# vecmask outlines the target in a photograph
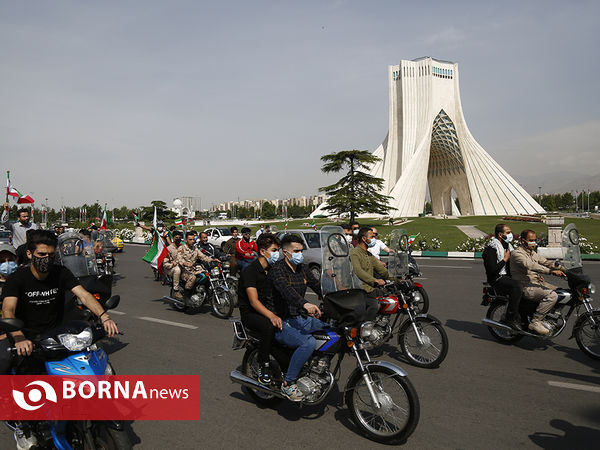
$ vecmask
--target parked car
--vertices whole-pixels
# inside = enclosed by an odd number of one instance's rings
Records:
[[[222,249],[224,245],[228,240],[232,238],[232,235],[229,228],[223,227],[215,227],[213,228],[208,228],[204,230],[208,235],[208,241],[213,245]]]
[[[287,230],[276,232],[277,238],[282,239],[287,234],[292,234],[300,236],[303,241],[304,249],[304,264],[308,265],[309,269],[316,279],[320,279],[321,273],[322,251],[320,241],[319,232],[312,229],[296,229],[292,230]],[[283,254],[279,257],[282,258]]]
[[[0,244],[11,244],[11,233],[9,230],[1,229],[0,232]]]

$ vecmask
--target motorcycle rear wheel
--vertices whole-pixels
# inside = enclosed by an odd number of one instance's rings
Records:
[[[409,320],[405,321],[400,328],[398,335],[398,340],[404,355],[408,359],[410,363],[416,366],[426,368],[434,368],[439,366],[445,358],[447,354],[449,344],[447,335],[442,325],[433,316],[428,317],[418,317],[414,319],[415,325]],[[420,343],[415,330],[416,327],[419,333],[422,343]]]
[[[418,424],[420,412],[420,408],[417,394],[409,379],[398,375],[392,370],[383,366],[371,366],[367,368],[374,383],[373,387],[382,407],[377,409],[373,406],[371,397],[362,373],[357,370],[348,382],[345,398],[353,422],[368,438],[381,443],[392,444],[404,442],[412,433]]]
[[[488,329],[495,339],[504,344],[511,344],[516,342],[523,338],[522,334],[515,333],[510,331],[488,326]],[[501,322],[505,315],[508,304],[500,301],[494,301],[489,307],[486,314],[486,318],[497,322]]]
[[[579,347],[585,354],[594,359],[600,359],[600,311],[593,311],[591,314],[587,312],[579,317],[573,329],[574,336]],[[596,323],[595,325],[592,321],[592,316]]]
[[[234,302],[231,293],[225,290],[218,286],[212,294],[211,298],[212,308],[214,313],[217,317],[225,319],[231,316],[234,308]]]
[[[242,372],[247,376],[256,380],[258,377],[258,348],[249,348],[245,353],[242,364]],[[268,406],[273,406],[281,402],[284,399],[263,392],[244,387],[245,390],[253,399],[257,403]],[[284,375],[281,370],[279,364],[272,354],[270,356],[270,364],[272,379],[273,379],[272,383],[273,389],[279,389],[283,381]]]

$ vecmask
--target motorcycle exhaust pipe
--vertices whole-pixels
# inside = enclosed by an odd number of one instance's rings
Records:
[[[491,320],[487,318],[483,318],[485,319],[482,319],[482,323],[491,327],[503,329],[509,331],[515,331],[509,326],[496,321]]]
[[[232,370],[230,374],[231,381],[242,385],[243,386],[282,398],[284,398],[280,391],[272,389],[266,386],[261,384],[256,380],[247,376],[236,370]]]

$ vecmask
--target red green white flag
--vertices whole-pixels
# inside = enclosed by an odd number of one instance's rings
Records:
[[[142,259],[153,267],[157,269],[162,275],[163,272],[163,267],[162,265],[163,261],[168,254],[168,250],[164,243],[163,239],[161,239],[156,228],[155,227],[154,234],[152,244],[149,250],[146,254]]]

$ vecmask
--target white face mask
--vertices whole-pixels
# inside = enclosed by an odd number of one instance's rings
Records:
[[[509,243],[513,241],[514,237],[512,233],[508,233],[503,239],[505,242]]]
[[[354,229],[353,231],[353,235],[358,235],[359,231],[359,229]]]

